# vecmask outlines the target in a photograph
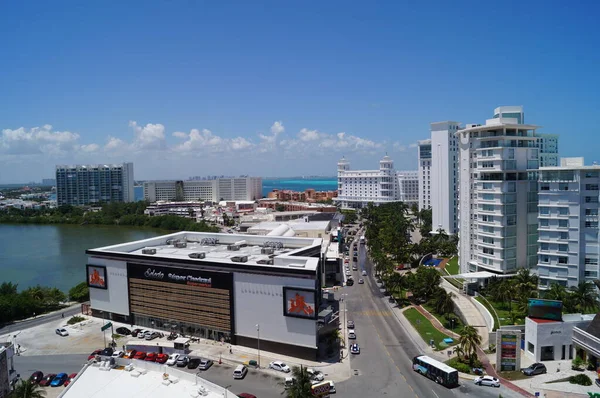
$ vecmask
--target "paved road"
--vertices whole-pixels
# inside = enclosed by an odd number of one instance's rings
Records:
[[[88,354],[68,354],[64,355],[54,355],[32,356],[14,356],[14,365],[17,372],[23,379],[27,378],[35,371],[42,371],[44,374],[53,373],[57,374],[63,372],[69,374],[79,372],[87,361]]]
[[[384,301],[383,295],[372,276],[373,267],[366,255],[364,248],[359,249],[359,271],[353,271],[355,282],[361,277],[357,274],[364,269],[368,274],[365,278],[365,284],[356,284],[341,290],[348,295],[345,299],[347,319],[355,320],[356,326],[357,342],[361,348],[361,353],[351,357],[351,368],[358,371],[358,375],[347,381],[338,384],[338,392],[343,396],[353,397],[390,395],[394,396],[426,398],[443,398],[466,395],[487,398],[498,398],[499,393],[506,397],[520,397],[517,394],[503,387],[499,389],[475,386],[469,381],[463,382],[460,387],[449,389],[439,385],[415,373],[412,369],[411,359],[420,352]]]
[[[5,325],[0,328],[0,336],[10,333],[14,331],[26,329],[41,325],[49,322],[54,321],[61,319],[63,313],[65,318],[81,313],[81,304],[76,304],[72,306],[67,308],[62,311],[60,311],[53,313],[40,315],[35,318],[17,322],[12,324]]]

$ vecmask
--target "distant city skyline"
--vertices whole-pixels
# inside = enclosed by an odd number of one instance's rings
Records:
[[[600,54],[593,51],[600,36],[595,19],[600,3],[588,3],[575,7],[559,2],[505,2],[500,9],[493,3],[454,2],[418,3],[391,2],[374,5],[336,0],[318,5],[271,2],[267,8],[252,2],[158,2],[151,4],[136,1],[124,3],[35,3],[35,11],[22,1],[5,3],[0,14],[0,42],[5,60],[0,78],[0,185],[51,178],[56,164],[135,163],[136,180],[187,178],[196,175],[247,175],[258,176],[336,175],[336,162],[344,155],[356,169],[368,169],[388,152],[398,170],[417,170],[416,144],[429,136],[429,123],[449,120],[480,124],[492,108],[505,105],[523,105],[528,116],[542,126],[539,132],[570,137],[561,142],[560,156],[583,156],[591,162],[598,159],[592,121],[600,105],[598,65]],[[510,28],[505,23],[509,12]]]

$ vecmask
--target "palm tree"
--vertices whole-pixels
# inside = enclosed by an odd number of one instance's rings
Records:
[[[453,299],[454,295],[452,292],[447,292],[442,288],[438,288],[436,295],[434,299],[434,307],[436,312],[441,315],[448,315],[454,313],[454,303]]]
[[[598,309],[598,295],[595,289],[595,285],[590,282],[581,282],[576,288],[574,287],[570,288],[571,294],[571,298],[576,307],[581,311],[584,312],[587,310],[594,312]]]
[[[479,347],[481,343],[481,337],[478,332],[473,326],[467,325],[459,333],[460,337],[458,342],[466,356],[472,364],[477,352],[478,345]]]
[[[517,273],[516,277],[514,278],[514,282],[517,294],[520,300],[526,300],[530,298],[538,296],[538,279],[537,275],[532,274],[528,268],[520,268]]]
[[[457,356],[459,360],[464,360],[465,353],[463,349],[460,345],[456,345],[453,349],[453,351]]]
[[[14,390],[10,396],[13,398],[42,398],[46,396],[46,392],[37,384],[25,379],[21,379],[20,383],[16,384]]]
[[[564,301],[566,298],[568,293],[567,292],[566,287],[560,284],[556,283],[552,283],[549,288],[544,294],[544,298],[550,300],[555,300]]]
[[[292,377],[294,381],[293,385],[287,390],[287,398],[312,398],[311,378],[306,368],[301,365],[300,367],[294,366],[292,369]]]

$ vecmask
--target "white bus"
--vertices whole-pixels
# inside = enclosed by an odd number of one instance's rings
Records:
[[[427,356],[421,355],[423,356],[417,356],[413,358],[413,370],[435,381],[439,384],[449,387],[453,387],[458,386],[458,371],[455,369],[441,362]]]
[[[360,244],[365,244],[365,238],[366,237],[362,236],[360,238]]]

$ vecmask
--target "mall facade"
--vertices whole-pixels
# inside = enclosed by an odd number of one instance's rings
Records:
[[[86,270],[93,316],[137,326],[230,343],[257,348],[258,340],[262,350],[314,360],[317,356],[318,326],[317,321],[322,294],[319,268],[322,239],[188,232],[180,232],[164,236],[87,250],[88,260]]]

